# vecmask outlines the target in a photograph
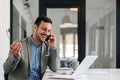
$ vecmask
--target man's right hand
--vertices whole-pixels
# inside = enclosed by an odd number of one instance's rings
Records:
[[[22,47],[21,42],[13,42],[10,46],[10,50],[11,50],[14,56],[18,57],[22,54],[20,54],[21,48]]]

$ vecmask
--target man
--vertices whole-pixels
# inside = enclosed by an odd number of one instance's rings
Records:
[[[8,57],[3,66],[6,74],[9,74],[8,79],[9,80],[42,80],[42,78],[44,74],[47,67],[48,66],[53,71],[57,71],[59,67],[59,57],[57,52],[56,43],[56,39],[55,35],[51,32],[52,24],[52,22],[50,18],[43,16],[39,17],[38,17],[35,22],[33,28],[34,31],[32,35],[31,36],[26,38],[22,40],[17,42],[13,42],[10,46],[9,56]]]

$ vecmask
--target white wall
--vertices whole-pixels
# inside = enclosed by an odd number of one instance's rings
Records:
[[[9,42],[10,42],[8,37],[6,33],[6,31],[9,27],[10,29],[10,0],[0,0],[0,80],[4,80],[4,76],[3,75],[4,73],[3,68],[3,64],[7,57],[9,49]]]

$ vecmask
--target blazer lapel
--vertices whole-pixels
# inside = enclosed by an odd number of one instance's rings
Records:
[[[46,46],[44,42],[43,41],[42,46],[41,56],[45,55],[45,50],[46,52],[45,48],[46,50]]]
[[[32,48],[31,37],[28,37],[28,46],[27,44],[28,48],[28,56],[30,63],[29,61],[30,67],[31,70],[32,66]]]

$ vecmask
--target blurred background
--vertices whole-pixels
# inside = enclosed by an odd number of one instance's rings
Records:
[[[81,60],[87,55],[98,55],[98,58],[92,66],[92,68],[116,68],[116,0],[86,0],[84,6],[84,8],[78,7],[51,7],[47,7],[45,12],[47,12],[45,14],[53,20],[53,25],[52,30],[55,35],[56,35],[57,39],[57,48],[58,46],[61,62],[61,67],[68,67],[68,63],[73,60]],[[12,41],[17,40],[19,40],[27,36],[30,36],[33,32],[33,26],[35,19],[42,13],[39,13],[40,9],[40,4],[42,4],[42,0],[9,0],[11,1],[6,0],[2,1],[2,0],[0,2],[0,10],[2,10],[0,14],[0,49],[1,53],[0,62],[0,79],[3,80],[3,70],[2,65],[6,58],[7,58],[9,49],[9,45]],[[84,40],[81,41],[81,34],[79,34],[83,29],[81,28],[81,24],[86,24],[82,26],[84,28],[85,32],[82,36],[84,36]],[[84,15],[85,15],[83,20],[81,20],[82,15],[79,15],[81,10],[85,12]],[[83,44],[84,42],[84,46],[78,47]],[[85,19],[84,23],[81,22]],[[84,48],[84,51],[80,51],[83,50]],[[82,56],[82,59],[78,59],[81,58]],[[84,10],[81,9],[86,9]]]

